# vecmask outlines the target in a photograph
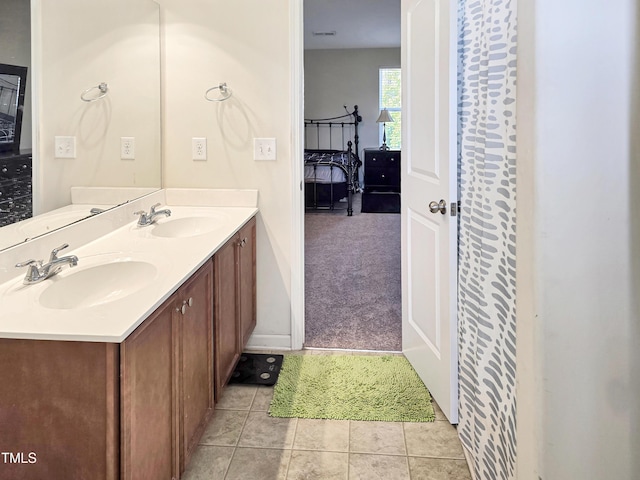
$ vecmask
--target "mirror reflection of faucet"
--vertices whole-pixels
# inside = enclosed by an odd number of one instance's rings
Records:
[[[150,207],[150,211],[148,214],[144,211],[139,211],[134,213],[134,215],[138,215],[140,216],[137,223],[138,226],[148,226],[153,224],[158,216],[162,215],[168,217],[171,215],[171,211],[169,209],[157,210],[155,209],[162,204],[158,203]]]
[[[78,260],[77,256],[73,255],[58,258],[57,255],[60,251],[68,247],[68,244],[64,244],[52,250],[48,263],[43,264],[41,260],[34,260],[32,259],[16,264],[16,268],[29,267],[23,281],[23,285],[29,285],[41,282],[55,275],[66,265],[73,267],[77,266]]]

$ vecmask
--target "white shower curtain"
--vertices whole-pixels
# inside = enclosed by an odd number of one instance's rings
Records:
[[[515,122],[516,38],[516,0],[458,0],[459,38],[458,108],[459,120],[459,175],[461,202],[459,233],[459,425],[458,429],[462,442],[471,454],[477,480],[515,478],[516,439],[515,358],[515,233],[515,191],[516,159]]]

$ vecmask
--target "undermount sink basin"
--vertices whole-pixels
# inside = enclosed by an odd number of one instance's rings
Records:
[[[220,220],[215,218],[202,216],[200,217],[188,217],[164,220],[153,225],[150,232],[152,236],[174,238],[180,238],[196,236],[212,232],[220,227]]]
[[[143,261],[127,259],[97,265],[78,270],[65,270],[60,274],[51,278],[52,283],[42,293],[39,298],[39,302],[43,307],[53,309],[75,309],[92,307],[121,299],[134,293],[145,287],[156,277],[157,269],[153,264]]]

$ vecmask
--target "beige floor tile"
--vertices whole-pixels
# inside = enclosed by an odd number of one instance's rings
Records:
[[[295,438],[293,448],[303,450],[320,450],[338,452],[348,452],[349,444],[349,421],[345,420],[298,419]]]
[[[213,415],[199,443],[205,445],[230,446],[236,446],[240,437],[241,431],[249,412],[247,411],[223,410],[215,410]]]
[[[251,406],[257,390],[257,386],[250,385],[232,384],[226,386],[223,391],[221,398],[215,406],[216,409],[247,410],[249,410]]]
[[[440,407],[435,400],[432,399],[432,405],[434,409],[435,415],[435,420],[438,421],[448,421],[448,420],[443,412]]]
[[[245,447],[281,448],[288,449],[292,448],[297,419],[279,418],[270,417],[266,412],[250,412],[242,431],[238,445]]]
[[[472,478],[465,460],[459,460],[439,459],[415,457],[409,457],[409,466],[412,480],[471,480]]]
[[[375,455],[350,453],[349,456],[349,480],[410,480],[407,457],[401,456]]]
[[[220,479],[224,478],[231,461],[234,451],[234,447],[204,446],[198,446],[194,453],[188,466],[181,478],[183,480],[205,480]]]
[[[393,455],[406,455],[403,427],[402,422],[350,421],[350,431],[349,452],[356,453],[386,454]]]
[[[440,421],[429,423],[404,423],[405,437],[408,455],[413,456],[464,459],[462,447],[456,431],[455,427],[447,422]]]
[[[209,480],[218,480],[218,478],[223,478],[226,480],[247,480],[251,479],[270,480],[285,480],[288,466],[291,454],[290,450],[251,448],[237,448],[230,465],[226,477],[213,477]]]
[[[251,406],[251,410],[256,411],[268,411],[270,406],[271,401],[273,397],[274,386],[258,386],[255,397]]]
[[[348,461],[349,457],[348,453],[313,451],[305,451],[293,450],[288,471],[287,480],[346,480],[348,473]]]

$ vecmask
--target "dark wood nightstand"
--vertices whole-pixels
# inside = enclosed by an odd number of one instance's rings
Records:
[[[32,158],[31,154],[0,154],[0,227],[28,218],[32,217]]]
[[[401,151],[394,150],[364,149],[364,192],[362,196],[362,212],[369,213],[400,213],[400,177]]]

